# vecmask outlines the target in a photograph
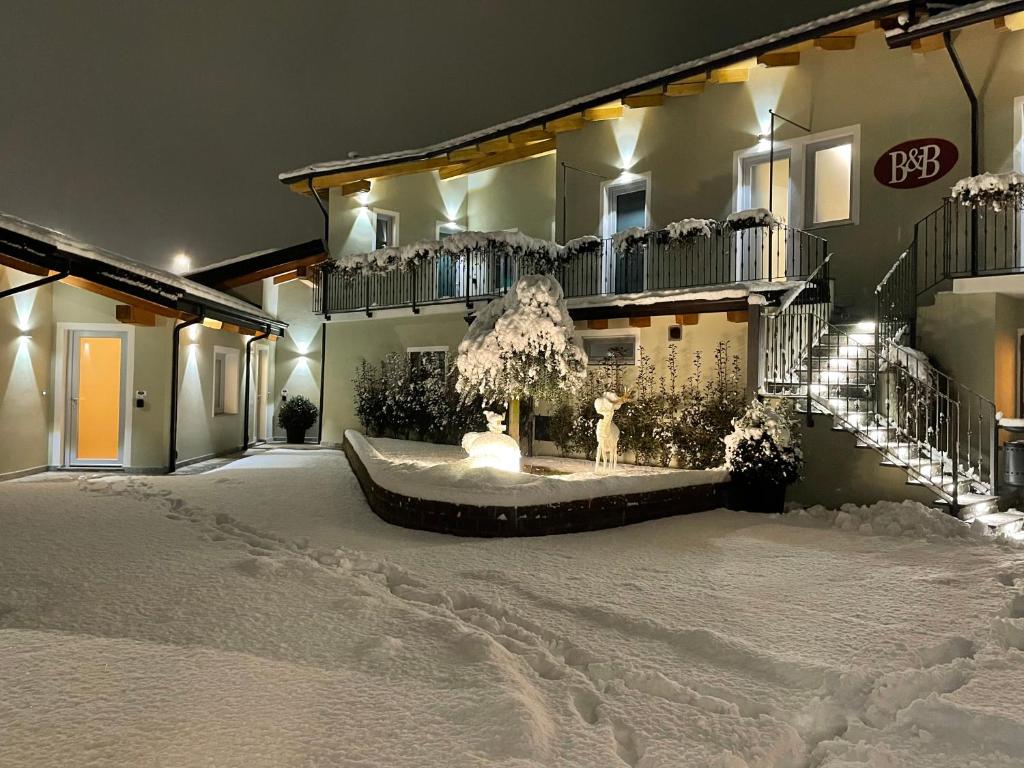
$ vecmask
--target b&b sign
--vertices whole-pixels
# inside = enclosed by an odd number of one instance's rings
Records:
[[[883,185],[897,189],[906,189],[920,187],[936,181],[952,170],[958,159],[958,151],[956,145],[946,139],[936,138],[925,138],[906,141],[896,145],[882,154],[876,163],[874,169],[875,178]]]

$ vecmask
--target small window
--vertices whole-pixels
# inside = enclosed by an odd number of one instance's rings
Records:
[[[396,214],[389,212],[375,211],[375,248],[378,249],[397,245],[397,219]]]
[[[853,140],[850,136],[808,146],[806,155],[807,171],[807,186],[806,197],[808,205],[807,220],[810,225],[845,223],[853,221]]]
[[[235,414],[239,413],[239,350],[218,346],[214,348],[213,365],[213,372],[212,412],[213,416]]]
[[[629,365],[635,365],[636,349],[636,336],[631,335],[623,336],[591,336],[582,338],[583,347],[588,357],[590,365],[612,364]]]
[[[436,370],[446,370],[448,347],[410,347],[407,351],[411,368],[417,370],[426,366],[430,366]]]

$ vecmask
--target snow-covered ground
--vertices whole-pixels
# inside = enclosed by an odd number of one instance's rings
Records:
[[[587,534],[516,540],[471,540],[394,528],[372,516],[340,452],[281,450],[255,455],[208,474],[173,477],[52,478],[0,485],[0,766],[722,766],[883,766],[1020,766],[1024,760],[1024,557],[1018,548],[938,523],[913,506],[796,515],[781,519],[730,512],[710,512]]]
[[[726,482],[729,476],[724,468],[708,470],[679,470],[624,464],[615,472],[595,472],[593,462],[553,457],[538,457],[527,460],[530,464],[567,473],[552,475],[507,472],[494,469],[474,467],[461,447],[383,438],[366,438],[359,432],[348,430],[346,435],[375,483],[386,489],[409,497],[458,503],[506,507],[537,505],[595,498],[601,496],[642,493],[660,490]]]

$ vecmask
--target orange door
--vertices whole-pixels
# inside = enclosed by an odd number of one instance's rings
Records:
[[[74,465],[118,465],[123,463],[124,406],[124,369],[125,335],[120,333],[91,333],[76,330],[72,335],[71,393],[69,420],[71,428],[67,463]]]

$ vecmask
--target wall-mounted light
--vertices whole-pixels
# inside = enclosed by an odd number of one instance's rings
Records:
[[[188,327],[187,332],[191,343],[197,344],[199,338],[201,325],[195,324]]]
[[[219,330],[223,327],[223,322],[219,320],[212,318],[204,318],[202,322],[202,326],[215,330]]]
[[[26,344],[31,341],[32,337],[30,334],[24,333],[18,336],[18,340],[20,344]]]
[[[457,222],[453,221],[449,221],[444,224],[444,228],[448,229],[452,231],[458,231],[462,229],[462,228]]]
[[[756,143],[756,149],[760,151],[765,151],[769,149],[771,145],[771,140],[769,136],[764,134],[756,134],[757,145]]]

